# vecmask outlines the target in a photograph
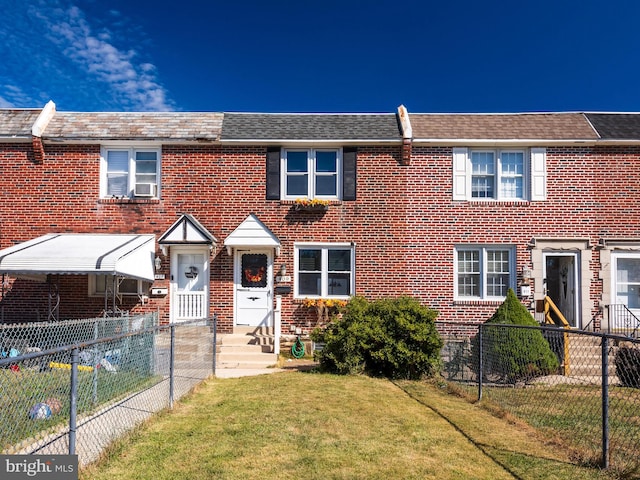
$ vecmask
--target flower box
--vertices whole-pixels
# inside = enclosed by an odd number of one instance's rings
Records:
[[[293,210],[297,211],[314,212],[326,212],[328,209],[328,205],[317,205],[319,204],[314,205],[294,204],[293,206]]]
[[[325,200],[311,199],[299,199],[295,201],[292,207],[294,211],[317,212],[326,212],[329,207],[329,202]]]

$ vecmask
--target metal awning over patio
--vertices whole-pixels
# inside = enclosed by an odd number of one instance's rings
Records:
[[[0,250],[0,273],[35,280],[45,281],[48,274],[104,274],[148,281],[152,282],[154,278],[155,235],[115,234],[47,234],[5,249]]]

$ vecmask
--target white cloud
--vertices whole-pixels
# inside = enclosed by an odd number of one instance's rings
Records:
[[[175,105],[168,98],[167,92],[158,80],[156,68],[150,63],[141,59],[141,55],[123,42],[129,37],[117,31],[95,28],[81,9],[66,0],[26,0],[25,5],[8,8],[8,21],[4,27],[0,26],[0,57],[7,57],[12,67],[8,72],[0,72],[0,102],[23,106],[41,106],[51,97],[62,109],[91,110],[123,110],[128,111],[173,110]],[[21,93],[11,90],[10,85],[22,85]]]
[[[0,97],[0,108],[14,108],[15,106],[15,105],[1,96]]]

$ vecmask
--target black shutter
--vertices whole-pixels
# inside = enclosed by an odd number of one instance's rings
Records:
[[[357,147],[343,147],[343,169],[342,173],[343,187],[342,200],[348,201],[351,200],[356,200],[356,171]]]
[[[266,199],[271,200],[276,200],[280,199],[280,147],[267,147],[266,164]]]

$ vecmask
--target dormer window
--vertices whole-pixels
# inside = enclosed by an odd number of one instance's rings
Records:
[[[134,198],[159,198],[160,158],[160,149],[113,147],[104,147],[102,151],[101,174],[101,198],[119,197]]]

